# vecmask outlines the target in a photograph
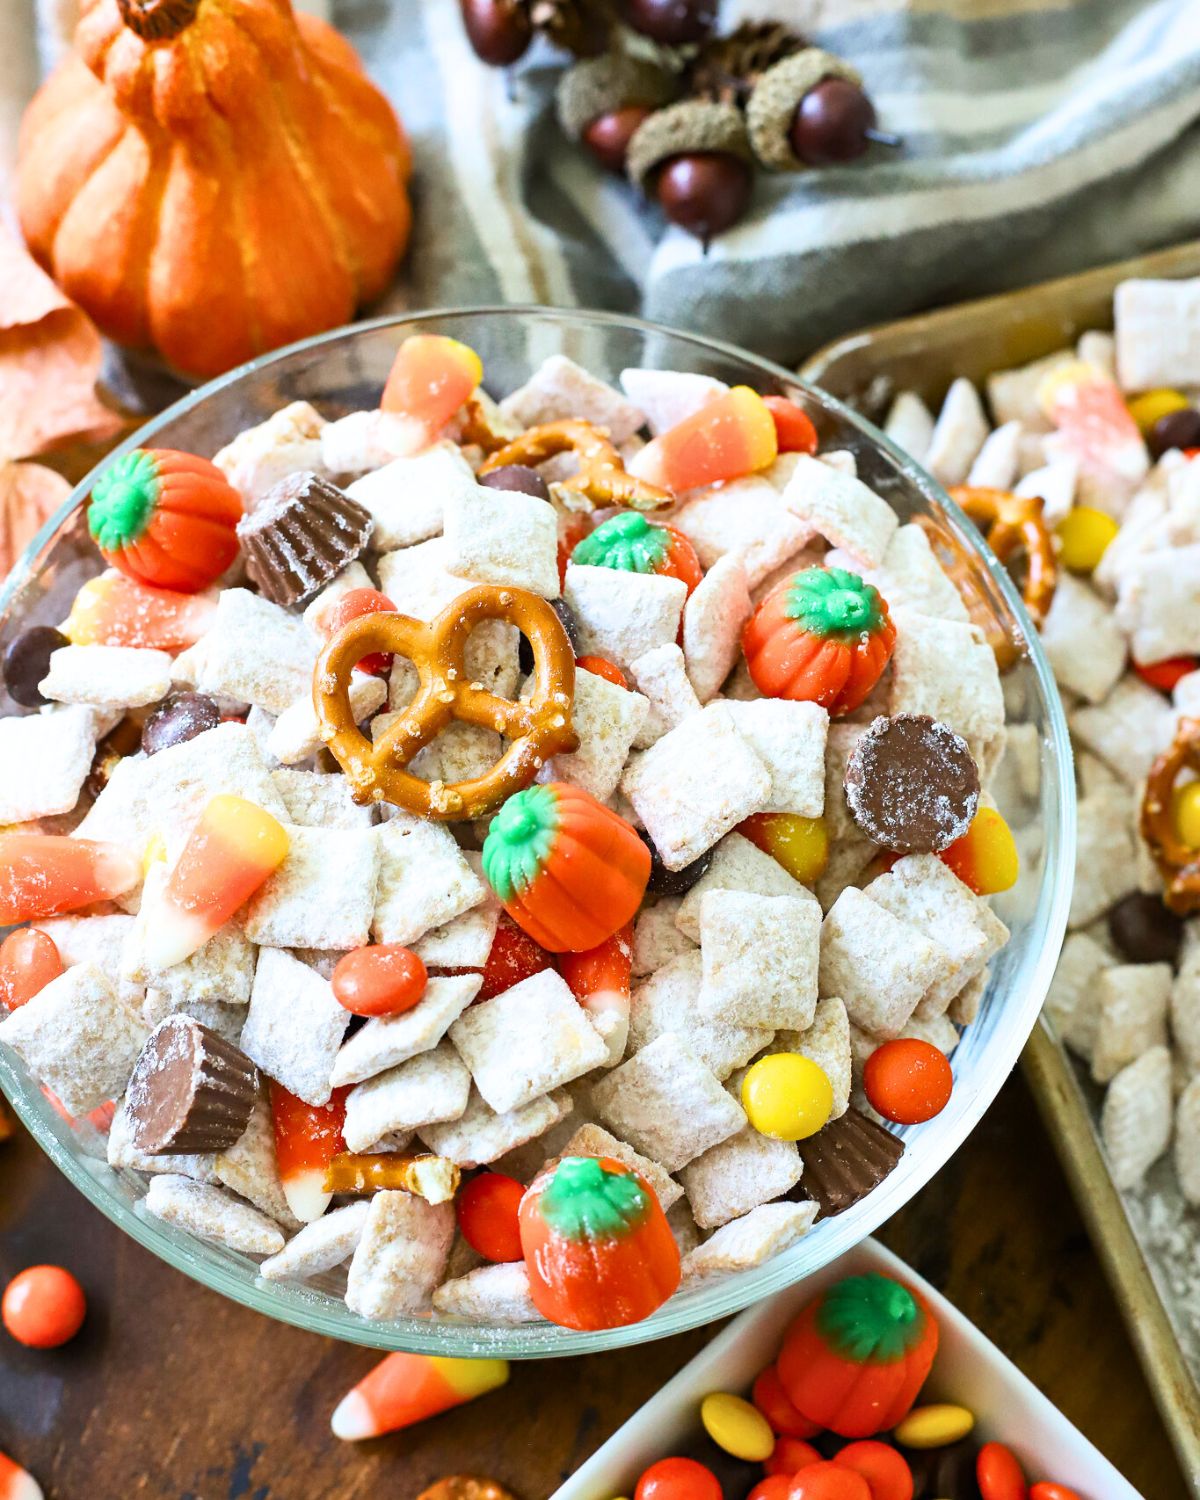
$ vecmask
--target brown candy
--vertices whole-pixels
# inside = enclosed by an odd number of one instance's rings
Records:
[[[49,673],[49,658],[53,652],[72,643],[59,630],[46,626],[33,626],[17,634],[6,647],[3,658],[3,680],[9,694],[15,702],[25,707],[41,707],[49,701],[41,694],[39,684]]]
[[[1177,963],[1182,942],[1184,926],[1182,918],[1166,908],[1159,897],[1141,892],[1134,892],[1124,898],[1108,913],[1108,925],[1110,936],[1123,957],[1131,963],[1147,963],[1166,962],[1174,967]]]
[[[141,748],[148,757],[183,743],[221,724],[221,715],[217,703],[206,695],[190,692],[173,695],[156,708],[146,721],[141,734]]]
[[[375,526],[371,514],[337,487],[309,470],[292,475],[276,484],[237,526],[249,575],[265,597],[284,607],[306,602],[362,553]]]
[[[257,1075],[253,1064],[243,1052],[192,1018],[182,1014],[168,1017],[151,1033],[134,1068],[127,1091],[127,1108],[131,1121],[133,1143],[137,1149],[150,1155],[217,1152],[234,1145],[247,1128],[257,1095]]]
[[[458,1475],[446,1477],[436,1482],[421,1493],[416,1500],[517,1500],[513,1494],[495,1481],[483,1477]]]
[[[797,1187],[795,1194],[817,1201],[821,1219],[841,1213],[863,1198],[890,1174],[903,1156],[904,1144],[898,1137],[851,1106],[841,1117],[831,1120],[816,1134],[797,1143],[803,1164],[803,1192]]]
[[[978,770],[964,739],[946,725],[924,715],[904,714],[876,718],[855,746],[848,761],[844,782],[846,801],[854,822],[874,843],[902,854],[941,851],[966,833],[978,807],[980,787]]]

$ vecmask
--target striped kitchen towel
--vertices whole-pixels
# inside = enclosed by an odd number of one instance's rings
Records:
[[[839,332],[941,302],[1021,284],[1200,234],[1200,0],[725,0],[722,27],[770,15],[859,67],[885,127],[904,136],[901,151],[877,147],[861,162],[841,168],[759,177],[750,215],[707,252],[563,138],[554,119],[553,90],[562,60],[536,46],[512,76],[487,69],[475,59],[462,33],[457,0],[301,0],[324,11],[357,47],[369,70],[395,101],[414,139],[417,218],[411,254],[386,306],[397,308],[487,301],[593,305],[625,310],[720,336],[791,363]],[[74,0],[0,0],[0,34],[51,55],[66,29]],[[13,63],[0,68],[0,170],[4,121],[15,117],[12,89],[35,70]]]

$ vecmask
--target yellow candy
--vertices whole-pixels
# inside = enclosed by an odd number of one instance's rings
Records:
[[[1200,849],[1200,781],[1192,781],[1176,788],[1172,798],[1172,814],[1176,835],[1190,849]]]
[[[1130,412],[1143,436],[1148,435],[1150,431],[1161,418],[1176,411],[1186,409],[1190,404],[1186,397],[1178,391],[1169,389],[1155,389],[1132,399],[1127,404]]]
[[[757,1408],[742,1398],[728,1393],[714,1393],[705,1397],[701,1405],[701,1421],[707,1433],[718,1446],[735,1457],[750,1462],[761,1462],[769,1457],[775,1446],[774,1434],[767,1420]]]
[[[819,1065],[801,1054],[782,1052],[763,1057],[748,1070],[742,1086],[742,1101],[751,1125],[761,1134],[782,1140],[793,1141],[814,1136],[827,1122],[833,1109],[833,1090],[829,1077]]]
[[[893,1436],[897,1442],[907,1447],[918,1449],[929,1449],[947,1446],[967,1436],[974,1429],[975,1419],[972,1413],[964,1407],[946,1403],[915,1407],[893,1431]]]
[[[1088,573],[1094,570],[1118,532],[1118,523],[1104,512],[1085,506],[1075,506],[1055,527],[1059,543],[1059,557],[1062,564],[1071,572]]]
[[[150,838],[145,847],[142,858],[142,871],[144,877],[148,874],[151,866],[155,863],[166,859],[166,845],[161,833],[156,832]]]
[[[828,829],[823,819],[780,813],[752,815],[741,827],[740,831],[761,849],[772,856],[799,883],[811,885],[824,873],[828,861],[829,845]]]

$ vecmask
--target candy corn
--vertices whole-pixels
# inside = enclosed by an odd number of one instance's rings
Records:
[[[483,372],[479,356],[468,345],[441,335],[413,335],[403,341],[398,350],[381,399],[381,410],[412,418],[425,433],[426,441],[431,441],[480,384]]]
[[[1063,450],[1079,462],[1081,475],[1092,477],[1107,489],[1114,486],[1131,490],[1148,472],[1149,459],[1145,443],[1116,383],[1102,370],[1079,360],[1049,372],[1038,389],[1038,399],[1043,411],[1057,429]]]
[[[632,924],[627,924],[597,947],[580,952],[569,952],[558,954],[558,967],[576,998],[587,1012],[608,1047],[615,1063],[623,1057],[628,1035],[630,1012],[630,981],[632,961]]]
[[[768,467],[778,455],[778,442],[774,420],[762,397],[748,387],[738,386],[720,396],[646,445],[631,461],[628,469],[636,476],[677,493],[694,487],[735,479]]]
[[[49,935],[35,928],[23,928],[11,933],[0,945],[0,1006],[11,1011],[25,1004],[52,980],[62,974],[64,969],[57,947]]]
[[[334,1435],[346,1441],[358,1441],[406,1427],[484,1395],[508,1382],[509,1362],[498,1359],[465,1359],[394,1352],[385,1358],[345,1396],[334,1411],[331,1424]]]
[[[347,1088],[336,1089],[326,1106],[313,1106],[298,1098],[278,1083],[271,1082],[271,1099],[277,1167],[285,1197],[292,1212],[303,1223],[312,1222],[323,1214],[332,1196],[325,1184],[327,1170],[334,1157],[346,1150],[343,1134]]]
[[[10,833],[0,835],[0,924],[9,925],[72,911],[91,904],[119,896],[139,883],[142,874],[137,856],[120,845],[53,835]]]
[[[207,804],[165,886],[160,910],[148,925],[145,956],[149,969],[165,969],[187,958],[205,944],[281,864],[289,849],[288,835],[276,819],[248,800],[232,795],[218,795]]]
[[[40,1485],[28,1472],[0,1451],[0,1500],[43,1500],[44,1493]]]
[[[979,808],[966,832],[937,856],[977,895],[989,895],[1009,889],[1016,882],[1019,872],[1019,855],[1013,835],[1002,815],[993,808]]]
[[[147,648],[177,652],[192,646],[209,628],[216,614],[216,600],[212,594],[189,594],[146,586],[112,569],[83,585],[76,596],[62,631],[75,645],[96,644]]]

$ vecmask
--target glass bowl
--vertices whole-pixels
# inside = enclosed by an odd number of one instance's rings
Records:
[[[105,463],[142,444],[213,454],[237,433],[291,401],[306,399],[328,417],[376,405],[398,343],[413,331],[434,331],[461,339],[480,352],[490,390],[499,396],[519,386],[549,354],[564,353],[608,381],[627,365],[689,370],[788,396],[802,405],[817,425],[823,445],[852,451],[861,477],[889,500],[903,520],[919,519],[970,574],[992,624],[1012,637],[1021,653],[1004,680],[1009,726],[1025,725],[1020,771],[997,780],[1002,811],[1017,834],[1023,858],[1022,878],[996,904],[1013,935],[994,963],[986,998],[953,1057],[955,1087],[950,1104],[934,1121],[900,1132],[908,1147],[897,1169],[862,1201],[841,1215],[819,1223],[796,1246],[760,1267],[678,1295],[649,1319],[633,1326],[583,1334],[543,1323],[503,1328],[414,1317],[374,1323],[351,1313],[338,1296],[344,1272],[303,1284],[267,1284],[251,1258],[211,1245],[144,1214],[142,1178],[107,1167],[96,1131],[62,1119],[12,1052],[0,1054],[0,1086],[40,1146],[90,1201],[133,1238],[176,1268],[247,1306],[320,1334],[376,1347],[459,1356],[544,1357],[579,1354],[656,1339],[726,1316],[803,1278],[856,1245],[906,1203],[962,1144],[1010,1073],[1043,1003],[1065,929],[1074,858],[1074,785],[1067,727],[1051,673],[1014,585],[968,521],[931,479],[855,412],[778,366],[725,344],[620,316],[533,308],[487,307],[374,320],[312,338],[244,366],[191,393],[128,439]],[[63,620],[78,586],[101,567],[84,526],[83,504],[103,464],[84,480],[38,535],[0,590],[0,647],[25,625]],[[0,713],[18,710],[0,697]]]

